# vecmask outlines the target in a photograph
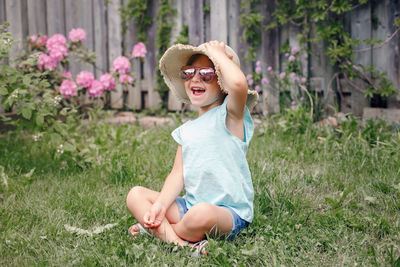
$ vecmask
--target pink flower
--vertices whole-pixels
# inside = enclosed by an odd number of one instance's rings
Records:
[[[133,82],[133,78],[130,75],[126,74],[122,74],[119,79],[119,82],[125,84],[131,84]]]
[[[70,72],[64,71],[63,73],[63,77],[66,79],[72,79],[72,74]]]
[[[144,58],[147,52],[147,50],[145,44],[141,42],[139,42],[133,47],[132,56],[134,58],[139,57]]]
[[[285,57],[288,57],[289,55],[289,53],[285,53]]]
[[[83,41],[81,42],[85,41],[86,37],[86,34],[84,30],[80,28],[73,28],[69,33],[69,38],[71,42],[76,42]]]
[[[297,76],[298,75],[294,72],[292,72],[289,74],[290,78],[294,80]]]
[[[46,35],[38,36],[36,35],[32,35],[30,38],[29,43],[30,45],[38,47],[41,47],[45,45],[47,40],[47,36]]]
[[[46,45],[47,50],[50,51],[52,50],[54,46],[65,46],[66,42],[66,38],[61,34],[56,34],[47,40]]]
[[[256,90],[259,94],[261,91],[261,89],[259,85],[256,85],[255,88],[255,92]]]
[[[288,57],[289,62],[293,62],[295,60],[295,56],[291,55],[290,57],[289,55],[289,59]]]
[[[261,61],[258,60],[256,63],[256,67],[261,67]]]
[[[248,85],[251,86],[252,86],[254,82],[253,79],[249,79],[248,81]]]
[[[32,44],[36,43],[38,37],[36,36],[38,35],[32,35],[31,37],[30,35],[29,43]]]
[[[113,69],[114,71],[118,71],[121,74],[123,74],[129,71],[131,66],[130,62],[129,61],[126,57],[122,56],[119,56],[114,60],[113,65],[114,68]]]
[[[286,77],[286,73],[285,72],[281,72],[279,75],[280,78],[283,79]]]
[[[269,80],[267,78],[263,77],[261,81],[261,82],[263,85],[267,85],[269,82]]]
[[[291,49],[291,54],[293,54],[293,55],[297,53],[299,50],[298,48],[294,47]]]
[[[257,74],[261,73],[261,66],[257,66],[255,69],[255,71]]]
[[[93,80],[90,87],[88,89],[89,96],[93,98],[97,98],[101,96],[103,94],[104,90],[103,84],[99,81],[97,80]]]
[[[252,74],[248,74],[246,77],[247,80],[252,80],[253,78]]]
[[[68,51],[65,45],[55,45],[49,50],[50,54],[50,58],[51,56],[55,61],[59,62],[60,61],[66,56],[68,55]]]
[[[291,109],[293,110],[297,108],[296,103],[297,102],[293,101],[291,103]]]
[[[302,77],[301,80],[302,83],[304,83],[308,80],[304,77]]]
[[[38,63],[38,67],[41,71],[43,67],[48,70],[55,70],[57,65],[57,61],[56,61],[51,57],[46,54],[40,54],[39,57]]]
[[[64,97],[68,99],[71,96],[77,96],[77,86],[75,83],[75,82],[68,80],[64,80],[61,84],[60,88],[60,92]]]
[[[270,65],[267,69],[267,71],[272,71],[272,67]]]
[[[47,36],[45,35],[40,36],[38,37],[36,42],[37,46],[45,46],[47,41]]]
[[[87,71],[81,71],[77,76],[77,81],[78,85],[79,85],[84,88],[88,88],[91,87],[92,83],[94,80],[94,76],[91,72]]]
[[[110,90],[115,89],[115,81],[111,74],[110,73],[106,73],[102,75],[99,79],[103,86],[104,90]]]

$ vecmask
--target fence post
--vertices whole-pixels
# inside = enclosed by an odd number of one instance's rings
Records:
[[[112,1],[108,3],[107,9],[108,13],[107,19],[108,27],[108,45],[109,51],[108,55],[110,67],[112,68],[112,64],[114,59],[123,54],[122,53],[122,49],[121,45],[122,43],[121,24],[121,20],[119,12],[120,5],[119,1]],[[117,109],[123,108],[123,93],[121,85],[117,85],[115,89],[111,93],[111,107]]]
[[[393,96],[388,97],[388,108],[396,107],[400,109],[400,36],[398,33],[393,39],[383,46],[372,50],[372,60],[374,67],[381,71],[384,71],[392,82],[394,87],[398,88],[398,92]],[[372,27],[372,38],[383,40],[385,40],[395,32],[396,28],[394,24],[396,17],[395,13],[400,14],[400,2],[394,3],[397,1],[378,1],[373,3],[373,9],[372,7],[373,16],[378,20],[376,27]]]
[[[5,3],[6,16],[6,20],[10,22],[10,27],[9,29],[12,34],[14,39],[15,45],[10,52],[10,56],[13,57],[22,49],[24,39],[27,34],[27,25],[23,25],[22,10],[22,4],[21,0],[6,0]]]
[[[189,43],[195,46],[197,46],[204,42],[203,15],[203,4],[202,6],[203,1],[193,0],[188,0],[189,16]]]
[[[47,34],[46,23],[46,8],[45,1],[27,1],[28,21],[28,27],[29,35],[46,34]]]
[[[262,31],[261,52],[261,57],[265,64],[262,69],[262,73],[264,77],[268,77],[270,83],[268,88],[263,86],[262,95],[261,95],[263,106],[263,113],[270,114],[280,113],[279,96],[279,90],[274,80],[266,69],[268,66],[272,67],[273,71],[278,71],[279,67],[279,49],[278,45],[279,41],[278,36],[278,28],[273,28],[271,29]],[[263,25],[268,25],[274,20],[272,15],[275,10],[276,4],[276,0],[263,0],[261,5],[263,20]]]
[[[228,20],[227,11],[227,1],[225,0],[220,0],[216,1],[210,1],[211,6],[210,13],[211,36],[211,40],[217,40],[222,42],[227,43],[228,39],[227,37],[228,33],[228,29],[227,24]]]
[[[50,36],[56,34],[56,33],[65,34],[66,29],[65,28],[65,5],[64,0],[55,1],[51,0],[47,0],[46,3],[47,28],[47,32],[48,36]]]

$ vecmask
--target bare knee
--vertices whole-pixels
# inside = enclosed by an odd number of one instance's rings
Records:
[[[134,186],[129,192],[126,199],[127,206],[129,207],[137,203],[142,199],[143,199],[144,195],[145,188],[141,186]]]
[[[204,202],[197,204],[191,208],[188,212],[187,220],[185,220],[185,223],[188,228],[194,228],[207,230],[212,228],[216,223],[215,216],[213,216],[213,205],[205,202]]]

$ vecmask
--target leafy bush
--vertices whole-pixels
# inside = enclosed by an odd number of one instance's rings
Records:
[[[91,112],[99,112],[103,102],[102,98],[119,83],[125,86],[134,82],[130,72],[132,58],[139,58],[143,59],[147,51],[143,43],[135,45],[129,59],[123,56],[116,58],[113,63],[113,71],[103,74],[97,81],[93,74],[87,71],[82,71],[74,78],[68,71],[69,60],[68,56],[72,54],[78,57],[82,62],[93,63],[95,58],[95,54],[82,46],[86,37],[83,29],[72,29],[69,34],[69,42],[61,33],[48,38],[44,35],[34,36],[29,37],[28,50],[21,52],[19,57],[11,58],[9,53],[14,41],[8,30],[8,22],[0,26],[0,93],[3,107],[8,111],[16,111],[17,118],[13,120],[1,114],[1,119],[6,123],[13,125],[18,132],[26,130],[31,134],[34,142],[42,142],[53,149],[55,158],[64,153],[67,154],[80,166],[93,162],[86,150],[79,146],[81,132],[84,128],[80,123],[84,114],[80,100],[82,95],[88,94],[94,106]],[[87,159],[82,161],[82,157]]]

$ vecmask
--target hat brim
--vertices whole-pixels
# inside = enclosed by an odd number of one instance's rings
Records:
[[[204,44],[197,47],[190,45],[177,44],[170,47],[164,54],[160,60],[159,66],[165,82],[178,100],[184,103],[191,104],[190,100],[186,93],[184,82],[180,77],[180,71],[183,66],[185,66],[190,57],[195,54],[202,54],[208,57],[214,64],[218,79],[218,83],[221,89],[224,93],[229,94],[229,88],[226,87],[221,78],[219,64],[210,56],[204,46]],[[253,90],[248,90],[247,100],[246,104],[251,111],[257,103],[259,97],[257,92]],[[233,57],[232,59],[234,63],[240,67],[240,62],[237,54],[233,50],[233,49],[226,45],[226,52]]]

